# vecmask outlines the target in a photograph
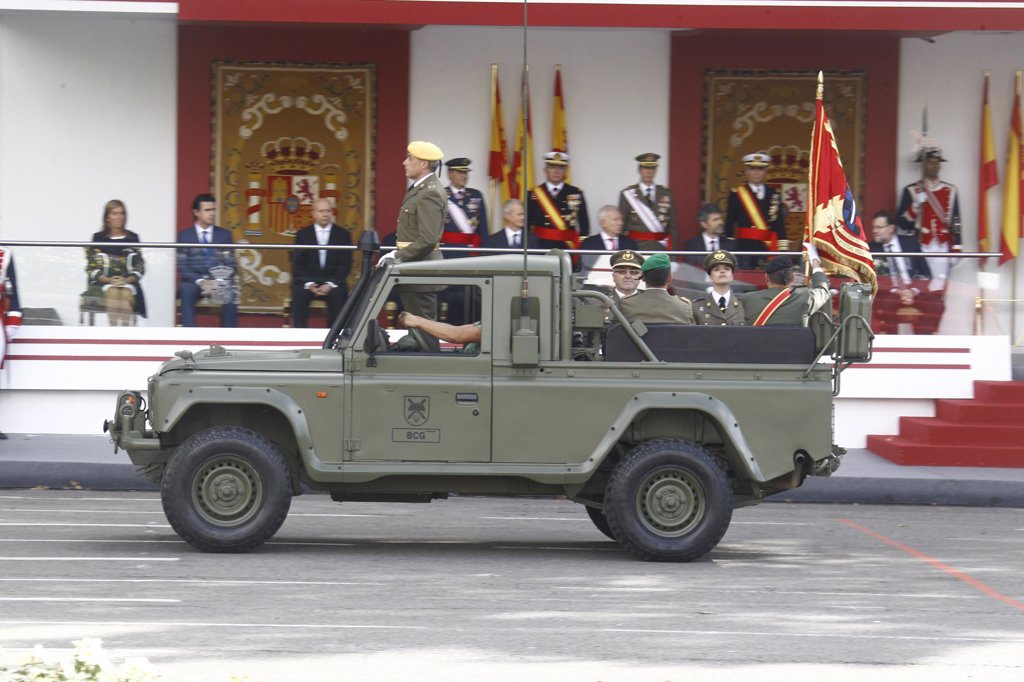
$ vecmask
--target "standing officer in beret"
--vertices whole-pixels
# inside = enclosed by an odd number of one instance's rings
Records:
[[[540,248],[577,248],[581,236],[589,235],[589,218],[583,190],[564,182],[570,156],[564,152],[552,151],[544,155],[546,182],[530,190],[527,199],[527,221],[531,231],[539,238]]]
[[[450,159],[446,164],[450,184],[445,189],[447,196],[447,215],[441,240],[443,246],[480,246],[482,239],[489,234],[486,208],[483,195],[479,190],[467,187],[470,170],[471,160],[464,157]],[[449,251],[443,254],[448,258],[470,254],[456,254]]]
[[[786,212],[779,193],[764,182],[771,159],[764,151],[743,156],[744,171],[746,182],[732,189],[728,198],[725,229],[725,235],[736,239],[738,251],[778,251],[778,240],[786,240],[785,220]],[[746,256],[740,258],[740,266],[747,269],[756,267],[758,261],[756,257]]]
[[[407,147],[407,156],[403,163],[406,176],[412,183],[407,190],[400,209],[396,233],[396,250],[385,253],[378,262],[378,267],[393,259],[398,262],[405,262],[442,259],[441,253],[437,250],[445,222],[447,198],[436,174],[443,156],[441,149],[432,143],[423,141],[413,141]],[[415,315],[432,320],[437,320],[437,291],[445,288],[428,285],[400,285],[399,296],[403,309]]]
[[[764,268],[765,272],[766,289],[749,292],[741,295],[747,324],[752,326],[779,325],[806,326],[810,316],[831,302],[831,293],[827,276],[822,269],[816,248],[809,244],[805,244],[812,267],[811,287],[794,286],[794,264],[788,256],[777,256],[768,261]]]
[[[619,199],[619,209],[625,220],[625,234],[638,242],[641,250],[661,250],[671,247],[676,228],[675,208],[671,191],[667,187],[654,184],[654,178],[658,168],[660,155],[653,153],[644,153],[635,157],[641,181],[622,190]]]
[[[693,302],[693,314],[697,325],[745,325],[744,306],[732,292],[730,286],[733,280],[737,261],[735,256],[727,251],[719,249],[707,255],[702,265],[709,276],[712,285],[704,297]]]
[[[646,289],[622,300],[619,308],[630,322],[640,321],[646,324],[660,323],[693,324],[692,302],[687,298],[674,296],[666,290],[671,281],[671,261],[665,253],[655,253],[644,260],[641,270]]]

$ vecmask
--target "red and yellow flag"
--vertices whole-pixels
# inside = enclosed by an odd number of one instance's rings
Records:
[[[856,204],[843,170],[834,134],[823,105],[823,76],[819,71],[816,101],[816,116],[812,134],[810,161],[808,176],[808,206],[806,235],[816,247],[824,266],[838,274],[851,277],[860,282],[871,283],[873,294],[877,289],[873,260],[867,245],[867,236],[857,212]]]
[[[527,190],[535,185],[531,114],[529,97],[528,66],[523,73],[515,146],[513,151],[510,172],[512,190],[511,195],[519,199],[525,203]],[[525,137],[524,134],[524,118],[525,120]],[[525,169],[525,185],[524,182],[524,167]]]
[[[565,104],[561,78],[560,65],[556,65],[555,70],[552,127],[551,151],[557,151],[569,154],[565,110]],[[571,182],[570,170],[568,167],[566,171],[565,182]]]
[[[491,95],[491,110],[492,118],[488,173],[493,193],[494,188],[498,188],[501,206],[512,197],[509,174],[510,170],[507,158],[507,142],[505,137],[503,111],[498,78],[498,64],[492,64]]]
[[[1001,253],[999,264],[1001,265],[1012,260],[1018,255],[1022,222],[1022,207],[1021,203],[1023,174],[1022,173],[1022,163],[1024,156],[1022,152],[1021,93],[1022,72],[1018,70],[1016,74],[1015,87],[1015,95],[1012,109],[1007,160],[1006,178],[1004,187],[1003,224],[1000,249]]]
[[[989,102],[989,82],[990,72],[986,69],[984,76],[980,146],[980,156],[978,217],[979,250],[984,251],[989,251],[995,246],[988,215],[988,191],[998,185],[998,174],[994,149],[994,141],[991,120],[991,112]]]

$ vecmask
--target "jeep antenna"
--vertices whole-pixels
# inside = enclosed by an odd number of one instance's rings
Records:
[[[530,230],[527,207],[528,192],[527,181],[530,175],[527,170],[533,162],[531,157],[532,145],[532,135],[529,111],[529,70],[527,44],[528,32],[528,0],[523,0],[522,65],[520,100],[520,125],[523,135],[520,141],[522,145],[522,160],[519,179],[520,195],[524,217],[521,240],[523,260],[521,286],[521,301],[519,325],[519,332],[527,332],[529,327],[528,247]]]

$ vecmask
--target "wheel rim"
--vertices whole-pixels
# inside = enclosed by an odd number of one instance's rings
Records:
[[[644,525],[650,532],[663,537],[679,537],[692,532],[704,518],[707,504],[704,486],[690,471],[674,467],[668,467],[654,471],[641,482],[636,499],[638,515]]]
[[[206,521],[222,527],[231,527],[243,524],[255,515],[259,508],[263,495],[263,487],[258,474],[250,463],[234,455],[222,455],[214,458],[208,462],[198,471],[193,480],[192,493],[195,508]]]

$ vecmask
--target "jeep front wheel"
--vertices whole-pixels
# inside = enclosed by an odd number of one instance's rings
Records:
[[[284,522],[290,507],[292,489],[289,470],[282,454],[266,439],[253,431],[237,427],[212,427],[188,437],[170,458],[161,485],[162,504],[170,525],[181,538],[201,550],[209,552],[245,552],[259,546],[271,538]]]
[[[685,562],[699,558],[715,547],[724,535],[731,520],[732,508],[731,487],[725,472],[712,455],[698,445],[683,440],[661,439],[643,443],[626,454],[613,470],[606,488],[604,512],[613,536],[621,545],[640,559],[651,561]]]

